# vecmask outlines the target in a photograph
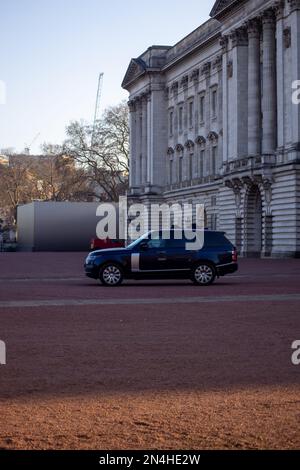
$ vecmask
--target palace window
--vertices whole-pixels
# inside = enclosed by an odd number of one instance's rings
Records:
[[[201,150],[200,152],[199,169],[199,177],[201,178],[205,175],[203,174],[204,172],[204,166],[205,154],[205,150]]]
[[[211,230],[217,230],[217,215],[216,213],[212,213],[211,216]]]
[[[143,131],[143,119],[141,115],[139,118],[139,133],[142,137]]]
[[[205,96],[203,95],[201,95],[199,99],[199,119],[200,123],[203,123],[205,120]]]
[[[189,180],[192,180],[193,178],[193,154],[190,154],[189,157]]]
[[[194,103],[195,102],[191,101],[189,103],[189,127],[191,128],[193,127],[194,119]]]
[[[183,157],[179,157],[178,168],[178,174],[179,182],[182,182],[182,178],[183,174],[182,170],[183,164]]]
[[[217,112],[217,91],[215,88],[212,92],[211,98],[212,98],[211,104],[212,118],[216,118]]]
[[[212,149],[212,160],[211,173],[212,175],[216,175],[217,158],[217,146],[213,146]]]
[[[169,182],[171,186],[173,183],[173,159],[170,159],[169,164]]]
[[[172,110],[169,114],[169,133],[171,137],[173,134],[173,130],[174,114]]]
[[[139,168],[140,178],[140,182],[138,183],[142,184],[143,182],[143,166],[142,155],[140,155],[139,162]]]
[[[182,132],[183,130],[183,106],[180,106],[179,109],[179,132]]]

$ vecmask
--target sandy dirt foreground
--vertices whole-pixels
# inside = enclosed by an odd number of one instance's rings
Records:
[[[129,283],[117,289],[105,289],[82,277],[82,255],[78,254],[0,254],[0,339],[5,341],[7,348],[7,364],[0,367],[0,449],[255,449],[300,449],[300,367],[291,364],[291,343],[300,337],[300,261],[242,260],[239,273],[221,280],[210,288],[199,289],[186,282],[168,283]],[[93,305],[69,304],[74,299],[79,301],[93,299],[101,301]],[[245,301],[244,295],[256,295],[256,301]],[[65,305],[55,305],[56,299],[65,300]],[[123,299],[130,299],[131,304],[122,304]],[[155,298],[154,304],[141,303]],[[115,300],[102,305],[101,300]],[[177,305],[167,299],[178,299]],[[8,303],[19,300],[18,306]],[[39,303],[48,300],[47,306]],[[30,299],[32,306],[25,305]]]
[[[300,417],[299,390],[272,389],[237,392],[168,392],[137,394],[125,394],[69,397],[59,399],[9,400],[1,407],[1,422],[5,423],[1,432],[1,448],[10,449],[173,449],[262,449],[299,448],[299,421]]]

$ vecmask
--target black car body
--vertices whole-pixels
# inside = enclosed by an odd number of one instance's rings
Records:
[[[84,266],[86,275],[91,278],[98,279],[106,286],[115,286],[120,284],[124,278],[131,279],[155,279],[190,278],[197,285],[208,285],[213,283],[216,277],[223,276],[230,273],[234,273],[238,269],[236,249],[226,237],[223,232],[205,230],[202,234],[202,249],[187,249],[187,240],[182,231],[179,239],[177,230],[172,232],[169,239],[165,239],[161,232],[150,232],[137,240],[125,248],[119,248],[94,251],[88,255]]]

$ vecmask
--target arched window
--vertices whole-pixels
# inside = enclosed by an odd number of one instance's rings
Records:
[[[167,168],[168,174],[168,181],[169,185],[172,185],[174,182],[173,172],[174,158],[174,149],[171,147],[169,147],[167,152],[168,156]]]
[[[180,184],[183,180],[183,158],[184,148],[182,144],[178,144],[176,147],[177,156],[178,158],[178,181]]]
[[[188,140],[185,144],[186,152],[186,163],[187,167],[186,176],[187,180],[191,181],[193,178],[193,169],[194,149],[194,143],[192,140]]]
[[[191,154],[193,153],[189,154],[188,159],[188,179],[191,181],[193,178],[193,154]]]
[[[208,139],[210,143],[211,152],[210,153],[210,161],[208,167],[208,171],[211,176],[215,176],[217,174],[218,164],[218,135],[216,132],[212,131],[208,134]]]
[[[170,159],[169,164],[169,184],[172,185],[173,183],[173,159]]]
[[[201,178],[202,179],[204,175],[204,171],[205,155],[205,150],[206,149],[202,148],[200,149],[200,153],[198,161],[198,170],[199,178]]]
[[[178,168],[178,177],[179,183],[181,183],[183,179],[183,155],[179,155]]]
[[[212,149],[212,159],[211,172],[214,177],[216,174],[217,157],[217,146],[213,146]]]
[[[196,140],[196,141],[198,148],[197,150],[198,160],[197,168],[198,178],[202,179],[204,176],[205,161],[206,147],[206,141],[205,137],[201,136],[198,136]]]

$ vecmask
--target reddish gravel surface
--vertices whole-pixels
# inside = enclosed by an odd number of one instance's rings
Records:
[[[206,449],[300,448],[299,422],[300,418],[300,368],[291,364],[291,343],[300,337],[300,260],[241,260],[239,273],[218,280],[215,285],[207,288],[196,287],[188,282],[128,282],[116,289],[106,289],[82,275],[83,254],[61,253],[9,253],[0,255],[0,337],[7,345],[7,364],[0,367],[0,448],[35,449],[136,449],[140,448],[171,449]]]

